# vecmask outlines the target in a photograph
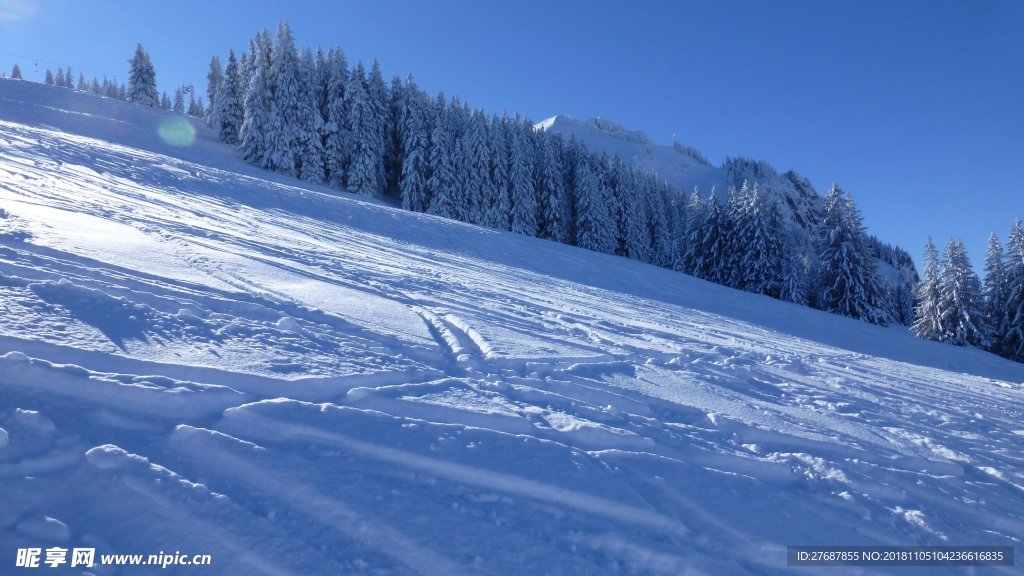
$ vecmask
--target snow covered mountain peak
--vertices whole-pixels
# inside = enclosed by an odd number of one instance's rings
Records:
[[[631,143],[644,146],[653,145],[653,143],[647,134],[641,131],[629,130],[614,122],[600,116],[581,121],[569,115],[559,114],[535,124],[535,129],[560,131],[565,130],[570,130],[574,128],[585,127],[596,130],[606,135]]]
[[[578,120],[568,115],[557,115],[536,124],[534,128],[561,135],[568,140],[573,137],[581,142],[592,152],[606,154],[610,157],[617,156],[625,162],[657,175],[681,191],[689,192],[696,186],[707,193],[714,185],[724,190],[728,185],[722,170],[711,166],[695,149],[680,145],[670,146],[655,144],[644,132],[627,129],[612,121],[601,117],[595,117],[585,121]]]

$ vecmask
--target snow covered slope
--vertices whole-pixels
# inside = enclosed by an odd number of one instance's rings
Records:
[[[179,116],[23,82],[0,81],[0,573],[13,573],[17,548],[88,547],[100,554],[210,554],[212,567],[93,568],[95,574],[786,574],[786,545],[1016,545],[1024,535],[1024,367],[981,352],[917,340],[899,328],[881,328],[725,288],[629,260],[401,211],[255,171],[195,124],[196,140],[167,138],[166,122]],[[954,574],[954,569],[893,568],[891,574]],[[984,574],[1011,574],[1014,568],[986,568]]]
[[[730,186],[740,190],[745,182],[758,185],[762,191],[777,199],[788,222],[788,241],[798,258],[803,256],[814,267],[818,258],[815,243],[822,217],[823,199],[806,178],[791,170],[781,174],[765,162],[742,158],[728,158],[721,167],[712,166],[696,149],[676,143],[672,147],[654,144],[645,133],[626,129],[609,120],[598,117],[583,121],[564,115],[557,115],[534,125],[534,129],[547,131],[580,141],[592,152],[621,158],[624,163],[658,175],[672,185],[685,200],[695,188],[707,198],[713,188],[717,188],[719,201],[725,204]],[[919,277],[909,255],[900,248],[887,247],[889,254],[876,258],[882,280],[890,282],[892,291],[899,294],[910,294]],[[893,266],[896,260],[903,262],[901,266]]]
[[[534,128],[563,135],[566,140],[574,137],[584,143],[588,149],[598,154],[605,153],[609,156],[619,156],[625,163],[637,166],[646,171],[655,173],[681,191],[688,193],[698,186],[706,195],[714,185],[724,194],[730,183],[724,171],[710,165],[701,156],[688,154],[686,148],[681,146],[671,147],[654,144],[644,132],[628,130],[609,120],[598,117],[582,121],[567,115],[557,115],[536,124]]]

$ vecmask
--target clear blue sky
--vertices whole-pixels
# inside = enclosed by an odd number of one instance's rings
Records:
[[[1017,0],[969,0],[645,1],[560,0],[299,1],[0,0],[0,69],[7,73],[17,61],[29,79],[41,79],[45,68],[60,65],[92,75],[126,77],[127,61],[139,41],[150,51],[162,91],[190,81],[203,89],[209,56],[244,49],[253,32],[287,18],[300,45],[343,46],[351,61],[379,59],[386,76],[413,74],[422,88],[460,96],[474,107],[522,113],[537,121],[560,112],[583,118],[599,115],[647,133],[657,142],[669,144],[674,133],[719,164],[728,154],[766,160],[780,170],[793,168],[808,177],[823,194],[834,180],[855,197],[872,234],[906,247],[919,262],[926,235],[933,234],[940,248],[951,235],[965,240],[980,274],[987,235],[994,230],[1002,240],[1016,216],[1024,216],[1024,194],[1017,171],[1024,163],[1024,2]]]

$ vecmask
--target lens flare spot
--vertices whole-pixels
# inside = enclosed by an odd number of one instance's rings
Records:
[[[174,118],[163,121],[158,128],[158,134],[164,142],[172,146],[179,147],[187,147],[194,143],[196,135],[196,131],[190,122],[183,118]]]
[[[37,9],[36,3],[29,0],[0,0],[0,23],[10,23],[28,19],[36,13]]]

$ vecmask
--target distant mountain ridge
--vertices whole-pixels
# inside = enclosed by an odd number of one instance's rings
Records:
[[[561,113],[535,124],[533,128],[580,141],[592,152],[619,158],[627,164],[656,174],[676,189],[684,198],[696,189],[706,198],[713,188],[718,189],[720,201],[725,202],[729,188],[740,189],[746,181],[778,199],[789,223],[792,236],[789,240],[813,261],[815,257],[814,241],[817,223],[822,219],[823,199],[808,179],[793,170],[780,173],[767,162],[740,157],[728,157],[721,167],[714,166],[695,148],[676,142],[671,146],[656,144],[642,131],[631,130],[603,117],[580,120]],[[903,324],[912,321],[912,290],[919,277],[912,258],[905,250],[871,237],[880,275],[902,299],[903,314],[896,315]]]
[[[562,135],[567,140],[574,137],[585,144],[589,150],[599,154],[603,152],[611,156],[619,156],[624,162],[655,173],[675,187],[683,191],[691,191],[696,186],[706,193],[715,185],[724,191],[728,183],[721,170],[710,165],[703,157],[695,158],[686,152],[687,148],[680,146],[674,147],[655,144],[645,132],[626,129],[615,122],[602,117],[596,117],[582,121],[567,115],[557,115],[533,125],[536,129]]]

